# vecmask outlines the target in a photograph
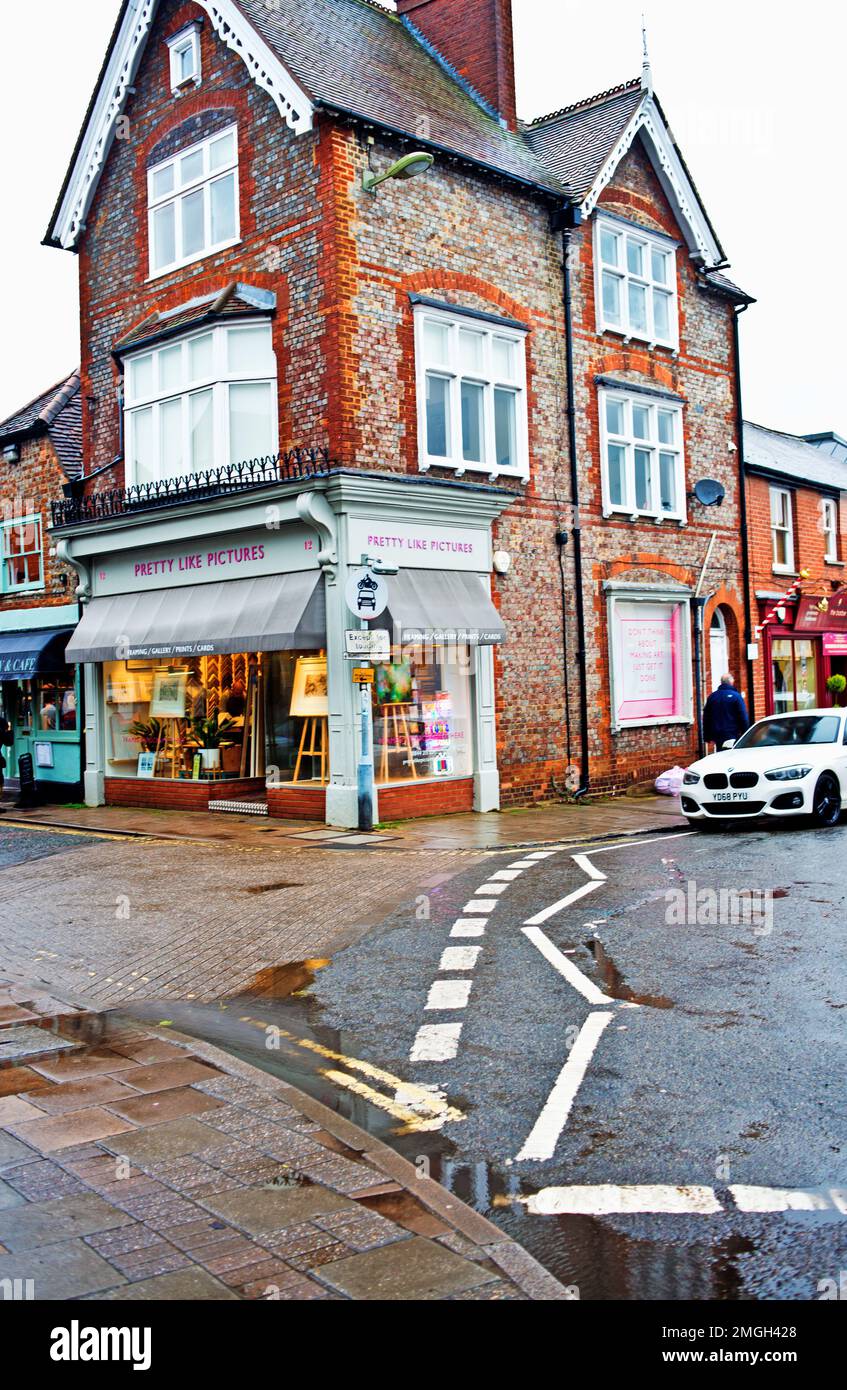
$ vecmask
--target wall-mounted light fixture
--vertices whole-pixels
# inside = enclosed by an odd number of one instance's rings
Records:
[[[506,575],[509,571],[511,566],[511,555],[506,551],[502,550],[494,551],[493,560],[493,565],[495,572],[502,575]]]
[[[414,151],[404,156],[393,164],[383,173],[378,175],[369,170],[365,170],[363,174],[362,186],[365,192],[374,193],[379,185],[390,179],[406,180],[427,172],[434,162],[434,155],[420,151]]]
[[[4,462],[11,464],[18,463],[21,457],[20,446],[16,443],[12,443],[4,447],[2,451],[2,455]]]

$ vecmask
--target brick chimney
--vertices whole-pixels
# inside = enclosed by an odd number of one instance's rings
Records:
[[[396,0],[397,14],[408,17],[440,53],[479,94],[500,113],[511,130],[517,127],[511,0]]]

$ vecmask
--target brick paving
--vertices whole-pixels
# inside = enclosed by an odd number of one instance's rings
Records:
[[[0,1070],[21,1088],[0,1102],[0,1279],[34,1279],[36,1298],[322,1300],[562,1298],[562,1288],[502,1233],[451,1197],[451,1218],[432,1215],[435,1184],[418,1182],[416,1170],[363,1134],[360,1150],[347,1149],[354,1128],[292,1088],[221,1054],[194,1056],[191,1047],[156,1037],[141,1027],[115,1023],[97,1048],[71,1053],[67,1058]],[[144,1106],[160,1095],[163,1106],[188,1095],[198,1102],[171,1119],[131,1110],[127,1094]],[[537,1283],[508,1275],[500,1251],[514,1248],[528,1264]],[[0,982],[0,1001],[31,1004],[24,987]],[[392,1204],[381,1213],[363,1203],[376,1200]]]

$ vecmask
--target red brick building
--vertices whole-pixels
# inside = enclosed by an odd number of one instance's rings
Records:
[[[77,670],[65,662],[65,646],[79,619],[75,570],[59,560],[48,536],[51,503],[82,470],[80,373],[74,373],[0,423],[0,712],[11,724],[15,744],[5,750],[7,783],[16,784],[20,756],[33,757],[35,775],[45,797],[78,796],[81,786],[79,683]]]
[[[847,676],[847,590],[845,586],[844,538],[847,533],[847,466],[837,452],[814,446],[801,438],[745,422],[744,433],[747,480],[751,601],[755,615],[758,654],[755,663],[755,709],[758,716],[832,704],[826,681],[832,675]]]
[[[718,607],[737,663],[744,630],[737,439],[735,309],[749,300],[720,272],[726,261],[650,87],[649,76],[526,127],[516,122],[509,0],[399,0],[397,16],[363,0],[126,1],[49,232],[50,243],[79,253],[86,478],[56,516],[56,537],[80,573],[85,615],[72,649],[88,674],[87,799],[193,804],[262,796],[269,771],[271,811],[356,822],[357,698],[343,657],[346,581],[364,554],[400,570],[387,580],[393,656],[378,665],[373,711],[381,817],[496,806],[545,797],[561,785],[619,789],[693,753],[697,741],[693,617],[699,572],[707,628]],[[198,723],[216,714],[230,721],[214,758],[199,758]],[[414,150],[434,160],[425,177],[381,179]],[[707,509],[690,494],[702,479],[721,485],[723,505]]]

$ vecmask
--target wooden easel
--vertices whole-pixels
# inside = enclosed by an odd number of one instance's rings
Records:
[[[380,769],[380,781],[388,782],[389,734],[389,716],[392,722],[395,749],[400,748],[403,743],[407,751],[411,779],[419,779],[414,757],[406,710],[411,706],[400,704],[387,704],[383,707],[383,724],[382,751]]]
[[[160,752],[166,762],[170,753],[171,771],[170,775],[173,780],[177,777],[177,756],[182,750],[182,741],[180,735],[179,727],[182,721],[179,717],[169,716],[161,716],[160,721],[160,731],[155,752],[154,777],[158,764]]]
[[[301,764],[304,758],[318,758],[320,763],[320,782],[324,785],[327,781],[327,758],[328,720],[326,716],[310,716],[305,719],[293,778],[295,784],[299,781]]]

